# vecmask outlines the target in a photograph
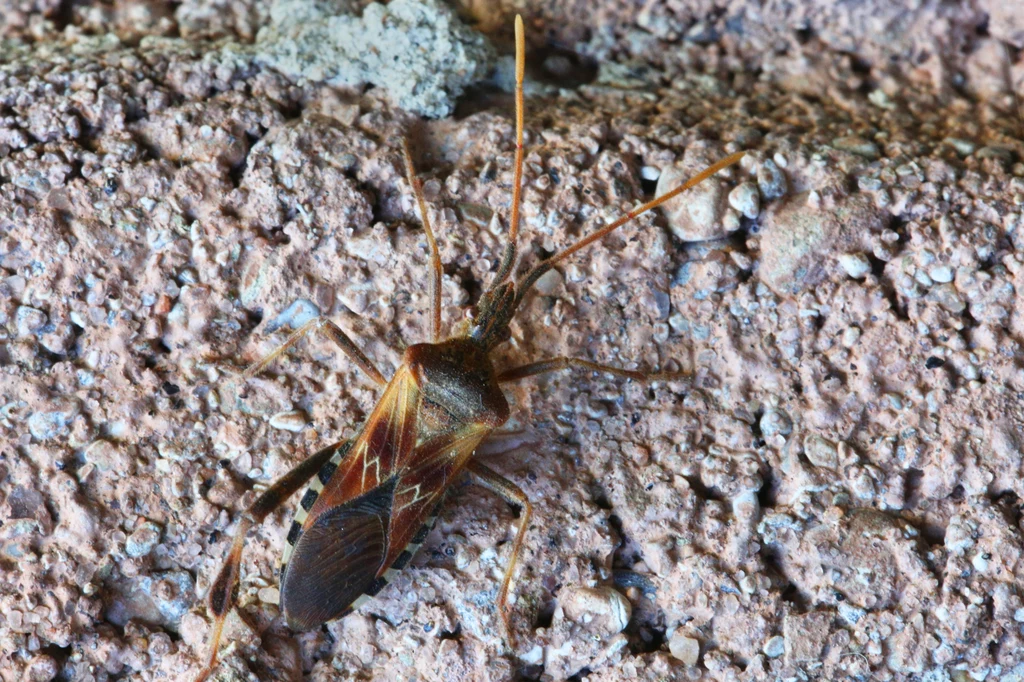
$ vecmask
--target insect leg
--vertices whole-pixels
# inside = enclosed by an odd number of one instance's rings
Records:
[[[220,637],[227,614],[235,602],[239,580],[239,572],[245,539],[249,530],[260,523],[273,511],[280,506],[319,472],[323,465],[331,459],[339,447],[331,446],[312,455],[275,482],[272,486],[262,493],[244,513],[239,521],[230,551],[227,558],[210,587],[208,597],[208,609],[214,620],[210,640],[210,655],[206,666],[195,682],[203,682],[213,670],[216,664]]]
[[[318,317],[308,322],[292,333],[284,343],[263,358],[246,369],[242,376],[242,382],[246,381],[257,375],[267,367],[278,357],[312,331],[320,332],[330,339],[367,375],[376,383],[384,386],[387,382],[372,362],[352,340],[339,327],[326,317]]]
[[[407,178],[414,191],[419,208],[421,219],[427,239],[431,258],[431,274],[429,286],[432,316],[431,341],[435,343],[441,340],[441,289],[443,272],[438,248],[428,215],[426,203],[423,193],[422,185],[415,171],[407,138],[403,142],[403,149]]]
[[[496,494],[509,503],[521,507],[520,524],[498,596],[497,605],[510,643],[514,648],[514,635],[511,627],[507,610],[507,598],[517,559],[521,553],[533,508],[526,494],[515,484],[478,461],[470,460],[466,469],[474,482]]]
[[[660,373],[652,374],[600,364],[581,359],[561,356],[556,358],[531,363],[506,370],[498,375],[498,383],[506,383],[550,372],[571,368],[602,372],[621,377],[643,382],[649,380],[679,376],[679,373]]]

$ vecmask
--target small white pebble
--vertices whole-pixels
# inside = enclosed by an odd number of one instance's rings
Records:
[[[557,289],[562,280],[562,275],[558,270],[552,269],[547,272],[536,281],[534,288],[539,295],[546,296],[552,295]]]
[[[699,644],[698,640],[688,636],[678,630],[671,637],[669,643],[670,654],[675,658],[681,661],[688,666],[695,666],[699,658]]]
[[[565,614],[568,619],[575,622],[589,623],[601,616],[606,634],[611,635],[620,632],[627,626],[632,613],[631,604],[622,594],[610,587],[600,587],[596,588],[580,587],[571,590],[561,602]]]
[[[785,650],[785,639],[781,636],[773,636],[767,640],[762,650],[765,655],[770,658],[776,658],[782,655]]]
[[[258,596],[261,602],[272,604],[279,604],[280,600],[280,590],[276,587],[266,587],[258,590]]]
[[[934,266],[929,270],[928,274],[933,281],[941,283],[948,283],[953,281],[954,277],[954,271],[950,266],[946,265]]]
[[[844,348],[852,348],[861,336],[861,331],[859,328],[851,326],[844,330],[841,342]]]
[[[865,277],[871,270],[871,264],[867,257],[862,253],[852,253],[848,254],[841,254],[838,258],[840,265],[849,276],[853,278],[858,279]]]
[[[641,169],[640,173],[643,180],[650,181],[655,181],[661,176],[661,171],[658,167],[644,165]]]
[[[293,410],[279,413],[272,416],[269,421],[270,425],[274,428],[295,432],[299,432],[305,427],[307,420],[306,414],[299,410]]]
[[[752,182],[743,182],[734,188],[728,195],[728,200],[731,207],[749,219],[756,219],[759,213],[760,201],[759,192],[756,184]]]

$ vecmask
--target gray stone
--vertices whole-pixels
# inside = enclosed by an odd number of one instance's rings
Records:
[[[160,541],[161,531],[160,527],[156,524],[150,521],[145,521],[127,538],[125,551],[128,556],[135,558],[143,557],[149,554],[152,550]]]
[[[17,308],[15,316],[17,330],[19,337],[27,337],[40,331],[46,324],[48,319],[47,315],[43,311],[27,306],[21,306]]]
[[[67,432],[69,424],[78,412],[78,407],[76,403],[70,403],[52,411],[43,411],[32,413],[27,420],[27,424],[29,431],[34,438],[41,441],[50,440]]]
[[[310,321],[320,316],[321,312],[317,306],[312,302],[306,299],[297,299],[292,303],[274,319],[271,323],[267,325],[267,332],[273,332],[282,327],[296,329]]]
[[[322,81],[330,84],[355,86],[372,83],[386,90],[391,100],[398,106],[421,115],[438,118],[452,114],[457,98],[465,88],[486,76],[494,61],[494,52],[483,36],[465,26],[451,9],[439,0],[395,0],[385,6],[376,2],[366,6],[361,17],[340,13],[336,6],[304,0],[278,0],[271,9],[271,25],[259,31],[254,57],[298,81]]]
[[[757,181],[759,190],[762,198],[766,201],[770,201],[784,196],[788,190],[788,183],[784,173],[773,160],[768,159],[763,162],[757,172]]]
[[[774,636],[767,640],[762,650],[765,655],[770,658],[779,658],[785,651],[785,639],[780,636]]]

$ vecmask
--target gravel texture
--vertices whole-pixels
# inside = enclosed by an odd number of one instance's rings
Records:
[[[463,1],[451,9],[435,1],[270,3],[263,0],[116,0],[110,3],[0,0],[0,680],[192,680],[205,656],[209,624],[203,600],[241,511],[264,488],[311,452],[354,433],[378,393],[328,342],[309,340],[244,387],[237,373],[318,313],[349,330],[386,374],[427,331],[426,243],[402,169],[401,138],[411,136],[441,247],[446,325],[456,323],[498,266],[510,198],[514,137],[509,57],[513,7],[524,13],[530,42],[522,253],[527,264],[562,247],[709,161],[745,148],[745,161],[543,277],[496,356],[500,367],[561,354],[682,375],[653,385],[567,372],[509,388],[515,416],[478,454],[527,491],[536,508],[513,595],[514,647],[503,638],[494,600],[517,521],[513,510],[480,489],[459,483],[422,550],[396,581],[351,616],[309,633],[290,633],[278,617],[277,568],[292,510],[285,507],[250,535],[237,610],[229,616],[219,680],[844,680],[1024,680],[1024,119],[1024,10],[1012,3],[703,2]]]

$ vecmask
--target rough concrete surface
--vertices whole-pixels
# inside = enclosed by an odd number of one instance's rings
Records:
[[[1024,6],[1012,2],[912,3],[527,0],[273,2],[266,0],[0,0],[0,680],[192,680],[205,656],[210,623],[203,600],[243,509],[274,480],[316,449],[354,434],[379,393],[329,342],[311,338],[243,387],[237,374],[313,315],[328,315],[351,333],[386,374],[427,331],[426,242],[402,168],[401,138],[411,137],[444,260],[444,323],[453,326],[494,274],[508,224],[515,128],[509,86],[512,15],[523,12],[529,46],[521,270],[711,161],[743,148],[744,162],[575,257],[539,282],[495,357],[501,367],[562,354],[679,376],[649,385],[589,373],[560,373],[509,387],[513,420],[477,454],[527,491],[536,508],[512,594],[513,641],[503,636],[494,601],[517,524],[515,511],[482,490],[458,482],[423,548],[395,582],[353,614],[313,632],[291,633],[279,618],[277,575],[294,499],[249,537],[237,610],[229,616],[217,680],[1000,680],[1024,680],[1024,118]]]

